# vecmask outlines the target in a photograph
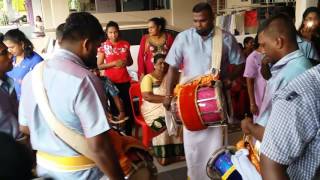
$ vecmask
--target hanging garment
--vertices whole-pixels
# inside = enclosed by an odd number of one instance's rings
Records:
[[[229,32],[233,34],[235,34],[236,26],[236,18],[235,20],[236,14],[231,14],[230,17],[231,15],[230,25]]]
[[[240,12],[240,13],[235,14],[235,17],[236,29],[239,33],[239,35],[243,35],[245,34],[244,21],[245,21],[244,16],[245,13],[244,12]]]
[[[256,33],[257,32],[258,22],[257,10],[249,10],[251,11],[246,11],[245,14],[245,33],[252,34]]]
[[[230,32],[231,17],[231,15],[229,14],[227,15],[225,15],[224,18],[223,25],[222,29],[223,29]]]

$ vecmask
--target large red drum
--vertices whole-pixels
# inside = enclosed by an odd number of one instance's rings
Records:
[[[191,85],[183,86],[180,90],[178,94],[174,97],[171,104],[173,117],[175,121],[179,124],[183,124],[188,130],[192,131],[196,131],[204,129],[208,127],[221,126],[226,124],[227,118],[226,110],[226,106],[220,82],[216,82],[214,85],[208,86]]]

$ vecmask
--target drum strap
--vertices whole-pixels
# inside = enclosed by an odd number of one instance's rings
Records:
[[[211,54],[212,60],[212,71],[215,75],[219,75],[217,74],[220,73],[221,63],[222,54],[223,44],[223,37],[222,30],[218,27],[214,27],[215,30],[212,42],[212,56]]]
[[[223,48],[223,35],[222,30],[218,27],[217,26],[214,28],[215,30],[212,42],[212,69],[211,69],[213,74],[216,76],[220,74],[221,67],[221,63]],[[222,126],[223,145],[227,145],[228,143],[228,126]],[[227,114],[226,114],[227,116],[229,115]],[[229,119],[229,117],[226,118]]]
[[[78,164],[78,166],[83,167],[92,166],[92,160],[94,156],[90,149],[84,136],[72,130],[64,125],[54,114],[51,109],[43,82],[43,73],[45,62],[41,62],[35,66],[32,72],[32,80],[33,92],[35,95],[35,99],[41,112],[49,126],[55,133],[59,137],[67,144],[71,147],[76,151],[88,158],[89,159],[85,161],[81,161],[82,163]],[[126,154],[131,148],[140,149],[147,153],[147,149],[136,139],[132,137],[128,136],[121,136],[118,132],[111,130],[108,131],[110,136],[111,136],[110,140],[119,160],[120,166],[126,175],[132,168],[132,162]],[[83,162],[90,162],[89,164],[83,164]],[[47,155],[42,157],[48,157]],[[75,160],[78,162],[80,160]]]
[[[219,27],[215,27],[215,33],[212,42],[212,69],[211,69],[213,74],[216,76],[220,74],[221,68],[221,63],[223,51],[223,33],[222,31]],[[233,112],[231,100],[230,93],[228,90],[226,90],[224,96],[225,96],[224,98],[226,102],[228,111],[227,116],[228,121],[230,121],[230,117],[233,117]]]
[[[36,66],[32,72],[32,85],[35,99],[42,114],[47,122],[49,126],[56,134],[59,137],[66,143],[72,147],[73,149],[82,154],[90,159],[94,159],[91,157],[94,157],[90,150],[89,150],[87,142],[84,137],[84,136],[75,132],[61,123],[63,121],[58,120],[58,119],[53,112],[52,112],[44,86],[43,81],[43,72],[45,64],[45,62],[41,62]]]

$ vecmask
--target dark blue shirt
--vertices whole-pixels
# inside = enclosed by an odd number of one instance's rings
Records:
[[[21,89],[21,84],[23,79],[25,75],[33,69],[35,65],[42,61],[43,59],[40,55],[35,52],[33,52],[31,56],[25,57],[20,64],[16,64],[16,57],[13,57],[13,62],[14,68],[9,72],[6,74],[14,80],[14,85],[18,100],[20,99]]]

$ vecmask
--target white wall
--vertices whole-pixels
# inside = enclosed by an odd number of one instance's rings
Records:
[[[32,0],[32,5],[34,18],[35,20],[35,17],[39,15],[40,16],[41,16],[43,20],[43,15],[42,11],[41,0]]]
[[[55,28],[56,27],[65,21],[66,17],[67,18],[69,14],[68,0],[49,0],[51,1],[50,5],[51,4],[52,20],[53,21],[52,24]]]
[[[200,2],[207,2],[204,0],[173,0],[171,1],[172,15],[172,24],[177,27],[179,28],[186,29],[192,26],[192,9],[194,5]]]
[[[53,22],[53,16],[51,8],[50,0],[41,0],[42,11],[43,13],[43,17],[45,29],[49,29],[54,27]]]

